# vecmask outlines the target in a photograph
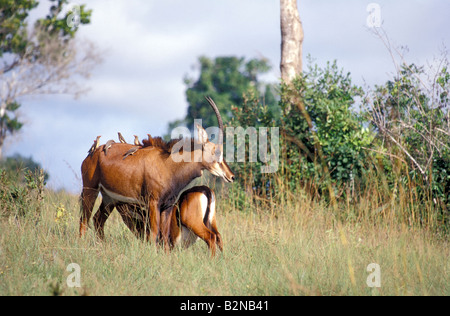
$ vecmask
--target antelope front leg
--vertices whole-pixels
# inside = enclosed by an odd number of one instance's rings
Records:
[[[155,243],[155,245],[157,245],[158,239],[160,232],[160,213],[159,208],[156,201],[150,201],[149,204],[149,215],[150,227],[151,241]]]
[[[171,232],[172,220],[174,209],[175,208],[171,207],[161,212],[160,225],[162,226],[160,227],[162,240],[163,241],[165,250],[168,251],[172,249],[174,245],[173,241],[171,237]]]
[[[137,209],[140,215],[144,213],[140,213],[144,211],[140,207],[127,204],[120,204],[115,206],[121,216],[125,224],[136,237],[142,240],[145,240],[146,223],[144,221],[144,216],[133,217],[133,213],[135,213]]]
[[[173,245],[173,240],[170,239],[170,233],[174,209],[175,208],[171,207],[168,209],[164,210],[161,214],[161,231],[162,243],[163,241],[165,251],[168,252],[173,248],[174,244]]]

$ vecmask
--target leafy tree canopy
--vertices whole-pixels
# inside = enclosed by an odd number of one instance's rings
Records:
[[[75,51],[69,41],[74,38],[79,25],[90,23],[91,10],[86,10],[84,5],[77,5],[69,6],[69,0],[50,0],[51,4],[50,11],[46,17],[37,19],[32,27],[29,27],[29,13],[39,5],[39,1],[33,0],[0,0],[0,83],[4,82],[0,97],[0,159],[2,155],[2,149],[5,138],[21,129],[23,123],[19,121],[17,114],[21,105],[19,100],[21,96],[37,93],[46,93],[48,86],[57,86],[69,77],[64,71],[69,67],[73,66]],[[78,73],[74,69],[71,73]]]
[[[258,95],[264,95],[261,99],[265,98],[265,103],[276,105],[275,97],[272,91],[271,86],[260,82],[258,76],[269,71],[271,67],[266,59],[255,59],[247,60],[233,56],[223,57],[218,57],[213,59],[203,56],[198,59],[200,71],[198,78],[194,78],[186,76],[184,81],[187,87],[186,96],[189,105],[186,117],[184,119],[173,122],[169,124],[169,133],[175,126],[184,125],[189,128],[193,127],[194,119],[202,119],[202,123],[204,127],[217,126],[217,121],[215,116],[210,107],[203,97],[208,96],[212,97],[221,112],[224,123],[229,122],[232,117],[232,106],[239,106],[243,104],[244,94],[252,92]]]
[[[3,61],[5,67],[0,70],[0,73],[6,72],[13,69],[18,58],[23,56],[31,49],[36,48],[37,44],[28,35],[28,20],[29,12],[39,5],[39,1],[33,0],[0,0],[0,58],[6,54],[16,55],[11,58],[12,62]],[[50,0],[52,3],[49,14],[44,18],[38,19],[35,24],[35,28],[43,28],[49,35],[59,35],[64,41],[69,38],[73,38],[78,28],[69,25],[66,20],[73,12],[69,11],[63,16],[59,15],[70,2],[67,0]],[[89,24],[92,10],[86,10],[84,5],[80,5],[77,13],[77,17],[79,24]]]

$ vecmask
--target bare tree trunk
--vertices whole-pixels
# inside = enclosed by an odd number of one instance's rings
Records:
[[[299,15],[297,4],[297,0],[280,0],[280,11],[281,33],[282,40],[281,47],[281,60],[280,67],[282,80],[287,84],[291,84],[293,79],[302,73],[302,47],[304,36],[302,24]],[[311,133],[315,141],[315,151],[319,157],[319,162],[321,165],[326,179],[330,180],[330,173],[327,165],[323,157],[323,152],[313,127],[313,123],[305,106],[299,95],[291,95],[291,103],[296,105],[307,122]],[[331,204],[335,210],[337,206],[333,186],[332,188],[331,181],[328,181],[328,188]],[[291,141],[296,137],[290,137],[286,140]],[[294,142],[302,149],[303,149],[299,142]],[[310,154],[310,157],[316,160],[316,157]]]
[[[281,47],[281,64],[280,62],[281,77],[284,82],[289,83],[302,72],[302,46],[304,35],[302,24],[299,15],[297,5],[297,0],[280,0],[280,11],[281,33],[282,40]]]

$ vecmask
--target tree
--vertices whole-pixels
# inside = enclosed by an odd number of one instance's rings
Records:
[[[193,127],[194,119],[202,119],[203,126],[217,126],[215,114],[211,112],[210,107],[205,101],[204,96],[209,96],[213,98],[221,113],[225,124],[232,118],[231,105],[241,106],[244,99],[244,94],[252,92],[258,95],[264,94],[263,98],[272,105],[277,105],[270,85],[262,84],[258,79],[259,75],[271,69],[266,59],[252,59],[246,62],[245,58],[238,58],[233,56],[225,57],[218,57],[213,60],[203,56],[199,58],[200,69],[200,73],[197,79],[186,77],[185,82],[187,86],[186,97],[189,104],[186,117],[184,119],[173,122],[169,124],[169,133],[175,126],[184,125],[189,128]]]
[[[333,62],[322,68],[315,65],[309,65],[302,75],[297,78],[290,84],[283,84],[280,104],[283,111],[281,123],[282,133],[289,144],[285,153],[289,161],[287,169],[292,173],[297,173],[303,179],[325,178],[320,184],[322,190],[327,187],[330,182],[337,185],[348,184],[354,179],[361,176],[364,170],[365,153],[361,147],[369,146],[373,138],[369,130],[364,127],[365,120],[355,112],[353,108],[357,99],[363,95],[362,89],[352,83],[350,73],[346,73]],[[292,98],[302,103],[302,107],[290,107]],[[301,108],[307,109],[309,121],[305,119],[305,113]]]
[[[2,155],[2,148],[6,137],[20,130],[23,124],[20,120],[17,110],[22,106],[20,102],[22,97],[31,95],[64,93],[77,95],[84,91],[73,79],[80,76],[87,78],[95,64],[99,63],[100,59],[97,55],[92,43],[85,41],[81,44],[74,39],[79,25],[90,23],[91,10],[86,10],[84,5],[80,6],[75,5],[64,14],[64,12],[68,7],[68,0],[50,0],[53,4],[48,15],[36,21],[29,32],[28,19],[29,12],[37,7],[39,2],[35,0],[0,0],[0,159]]]
[[[302,45],[304,36],[303,27],[299,15],[297,5],[297,0],[280,0],[280,18],[282,42],[281,45],[281,60],[280,67],[282,80],[286,83],[289,83],[302,72]]]

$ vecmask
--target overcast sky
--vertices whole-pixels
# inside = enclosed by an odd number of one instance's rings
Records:
[[[194,75],[197,58],[202,55],[212,58],[230,55],[249,58],[266,57],[274,68],[264,79],[276,83],[279,77],[280,47],[279,0],[144,0],[79,0],[93,10],[91,24],[80,29],[78,37],[95,42],[103,53],[104,62],[93,70],[93,76],[85,83],[91,90],[77,100],[67,96],[48,96],[23,99],[22,116],[26,123],[18,136],[8,139],[5,151],[6,156],[16,153],[32,157],[50,172],[49,187],[55,189],[64,188],[74,193],[81,192],[80,166],[96,136],[101,134],[103,143],[112,138],[116,139],[119,130],[130,143],[135,135],[145,138],[147,133],[157,136],[166,133],[168,122],[184,117],[187,109],[183,79],[186,74]],[[310,54],[320,66],[336,59],[340,67],[351,73],[355,84],[381,84],[390,78],[395,69],[390,56],[380,40],[370,32],[367,23],[367,5],[372,2],[380,4],[383,27],[395,46],[407,46],[409,50],[406,56],[408,61],[423,64],[438,56],[442,47],[450,45],[450,0],[397,0],[393,1],[335,0],[300,0],[299,9],[305,33],[304,55]],[[44,16],[47,12],[48,2],[44,0],[33,16]]]

